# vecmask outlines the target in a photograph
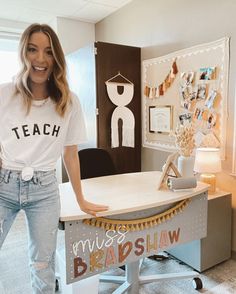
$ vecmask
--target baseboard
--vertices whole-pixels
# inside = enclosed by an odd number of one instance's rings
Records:
[[[234,261],[235,259],[236,261],[236,251],[232,251],[231,254],[232,252],[231,257]]]

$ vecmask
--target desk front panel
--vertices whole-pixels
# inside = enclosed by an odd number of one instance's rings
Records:
[[[96,219],[91,220],[90,224],[86,224],[83,220],[65,222],[65,236],[67,283],[69,284],[88,277],[108,270],[140,259],[181,244],[205,237],[207,233],[207,193],[205,192],[188,200],[155,208],[109,217],[109,220],[113,219],[112,223],[101,220],[96,221]],[[119,220],[122,220],[130,225],[119,224]]]

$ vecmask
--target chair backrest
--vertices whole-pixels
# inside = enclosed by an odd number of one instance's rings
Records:
[[[116,172],[114,164],[110,155],[106,150],[99,148],[86,148],[88,149],[83,149],[78,152],[79,157],[80,161],[80,165],[81,179],[85,179],[90,178],[103,176],[112,175],[116,174]]]

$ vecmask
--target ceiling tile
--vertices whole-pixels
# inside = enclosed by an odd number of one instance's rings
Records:
[[[113,7],[103,5],[99,5],[94,3],[90,3],[80,10],[76,11],[72,16],[73,17],[77,17],[85,21],[94,21],[96,18],[96,21],[98,21],[104,18],[113,12],[116,9]]]
[[[119,8],[131,1],[132,0],[0,0],[0,19],[2,19],[32,23],[34,22],[47,23],[51,21],[57,17],[62,17],[80,20],[95,23],[112,13]]]
[[[91,0],[88,2],[96,4],[106,5],[118,8],[121,7],[129,2],[131,2],[131,0]]]
[[[22,10],[20,15],[18,17],[18,21],[24,21],[25,18],[27,18],[27,22],[32,23],[36,22],[39,23],[48,23],[54,18],[54,14],[46,11],[38,10],[37,10],[33,8],[27,8],[23,10]]]

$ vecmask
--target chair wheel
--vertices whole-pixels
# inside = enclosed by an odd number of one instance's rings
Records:
[[[203,284],[201,279],[197,277],[195,278],[193,278],[192,283],[195,290],[199,290],[203,288]]]
[[[55,281],[55,292],[58,292],[59,290],[59,281],[57,278]]]

